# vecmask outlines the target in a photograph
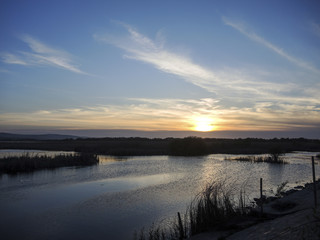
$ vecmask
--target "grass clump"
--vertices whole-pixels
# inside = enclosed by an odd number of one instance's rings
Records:
[[[283,159],[282,155],[284,154],[277,153],[279,154],[273,153],[267,156],[263,157],[264,156],[250,156],[231,158],[225,158],[225,160],[229,160],[244,161],[254,163],[258,163],[262,162],[267,163],[284,164],[288,163]]]
[[[230,220],[238,219],[240,222],[244,219],[239,219],[248,216],[251,208],[246,205],[244,190],[241,190],[238,198],[239,202],[235,201],[235,197],[231,188],[223,184],[217,183],[213,183],[207,185],[202,192],[197,195],[191,203],[188,208],[182,219],[181,218],[179,212],[177,218],[170,223],[172,224],[165,226],[158,226],[152,225],[149,231],[141,230],[139,234],[136,233],[134,239],[139,240],[178,240],[185,239],[193,235],[203,232],[213,230],[224,230],[227,228],[233,228],[232,224],[236,222],[235,220],[231,225]]]
[[[249,213],[249,209],[246,203],[245,195],[243,189],[241,189],[238,198],[238,202],[235,201],[235,197],[233,192],[230,187],[220,183],[214,183],[212,184],[208,184],[205,188],[194,200],[191,204],[188,210],[189,223],[190,229],[190,235],[194,235],[205,231],[218,229],[225,228],[229,220],[240,216],[244,216]]]
[[[227,160],[233,160],[238,161],[249,162],[253,163],[260,162],[264,162],[264,157],[249,156],[245,156],[243,157],[227,158],[224,159]]]
[[[282,197],[285,191],[284,191],[286,186],[288,183],[288,181],[286,181],[284,182],[277,186],[277,187],[275,195],[277,197]]]
[[[74,154],[63,154],[57,155],[52,157],[47,155],[39,156],[38,155],[32,156],[28,154],[22,155],[24,156],[19,156],[7,157],[0,159],[0,174],[13,174],[31,172],[38,170],[49,169],[53,169],[61,167],[72,166],[86,166],[93,165],[99,163],[99,159],[98,159],[97,155],[93,154],[83,153],[78,153]]]

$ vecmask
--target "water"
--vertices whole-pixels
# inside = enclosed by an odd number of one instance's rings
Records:
[[[270,195],[272,189],[283,182],[288,181],[290,186],[304,183],[312,180],[311,165],[311,157],[315,153],[303,152],[289,153],[285,157],[291,164],[281,165],[229,161],[225,161],[225,157],[234,157],[235,155],[216,154],[203,157],[190,157],[192,158],[162,156],[117,158],[105,156],[100,156],[101,163],[95,166],[78,168],[69,167],[48,171],[41,171],[30,174],[22,174],[14,176],[4,175],[0,176],[0,227],[1,239],[132,239],[134,231],[165,219],[175,217],[178,211],[184,212],[187,206],[193,198],[209,181],[223,181],[234,187],[245,185],[248,197],[259,197],[259,180],[261,176],[264,180],[265,194]],[[0,151],[0,157],[6,155],[10,151]],[[316,175],[320,175],[320,167],[316,164]],[[20,154],[24,151],[16,152],[12,150],[10,154]],[[43,152],[40,154],[58,154],[55,152]]]

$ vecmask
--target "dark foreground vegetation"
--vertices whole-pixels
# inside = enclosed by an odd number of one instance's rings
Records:
[[[239,193],[237,198],[230,188],[224,184],[218,183],[213,183],[207,185],[202,192],[198,194],[189,206],[185,214],[181,217],[179,213],[175,221],[168,225],[163,226],[159,225],[154,225],[147,230],[142,229],[141,231],[135,233],[134,239],[145,240],[166,240],[164,239],[177,240],[184,239],[202,232],[217,230],[220,231],[227,230],[231,230],[235,227],[235,223],[238,223],[244,221],[250,217],[252,219],[256,219],[257,215],[251,211],[252,208],[247,204],[243,188]]]
[[[97,156],[93,154],[77,153],[79,154],[63,154],[52,157],[47,155],[43,156],[36,156],[38,155],[33,156],[28,154],[18,157],[17,156],[13,157],[7,157],[0,159],[0,174],[13,174],[30,172],[38,170],[49,169],[53,169],[61,167],[74,166],[87,166],[96,164],[100,161]]]
[[[320,213],[314,207],[311,214],[304,211],[308,208],[312,209],[309,203],[304,203],[307,198],[313,198],[313,194],[309,194],[314,183],[306,183],[304,187],[300,185],[299,189],[308,189],[305,198],[296,198],[290,199],[289,195],[299,191],[295,189],[284,191],[287,181],[278,186],[275,196],[271,196],[267,197],[263,195],[259,198],[254,198],[255,203],[250,201],[245,194],[245,186],[235,189],[234,184],[228,185],[222,182],[213,182],[205,187],[203,191],[196,196],[187,209],[184,215],[177,214],[176,218],[170,222],[154,224],[147,230],[143,229],[133,235],[135,240],[176,240],[189,239],[189,237],[205,232],[212,232],[212,239],[225,239],[229,236],[240,231],[255,225],[266,221],[272,224],[273,219],[285,217],[300,211],[306,213],[301,215],[296,215],[297,219],[297,223],[292,226],[285,221],[275,222],[267,229],[275,229],[274,225],[281,225],[284,235],[286,239],[298,235],[300,239],[319,239]],[[260,227],[260,234],[257,239],[265,238],[272,239],[278,238],[271,233],[275,231],[266,232],[264,227]],[[269,210],[263,211],[261,205],[269,204]],[[306,208],[298,209],[293,208],[300,204],[305,204]],[[242,233],[237,239],[245,239],[247,235]],[[303,219],[307,219],[308,228],[305,228],[306,223],[298,224],[306,220]],[[320,178],[315,183],[320,184]],[[203,239],[210,239],[207,235]],[[289,234],[291,230],[295,233]],[[283,236],[280,232],[278,236]]]
[[[275,151],[279,153],[283,153],[295,151],[307,151],[320,152],[320,139],[315,140],[302,138],[290,139],[286,138],[278,139],[259,139],[255,138],[239,139],[223,139],[207,138],[189,137],[187,138],[172,138],[160,139],[138,138],[98,138],[55,140],[34,140],[12,141],[0,141],[0,149],[29,149],[46,150],[69,151],[121,156],[156,155],[194,156],[220,153],[231,154],[256,154],[271,153]]]

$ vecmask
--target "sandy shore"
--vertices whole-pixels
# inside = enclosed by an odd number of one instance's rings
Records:
[[[263,220],[259,223],[255,223],[251,226],[247,227],[240,231],[234,233],[230,232],[209,232],[196,235],[190,238],[190,240],[213,240],[218,239],[241,240],[246,239],[251,240],[255,240],[259,239],[263,240],[288,239],[292,240],[309,239],[311,240],[316,239],[320,239],[320,183],[318,180],[317,187],[317,209],[315,209],[313,184],[308,184],[301,190],[291,193],[280,199],[276,200],[264,205],[264,213],[270,218]]]

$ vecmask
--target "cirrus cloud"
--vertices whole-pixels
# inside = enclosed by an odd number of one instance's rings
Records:
[[[128,52],[125,56],[126,58],[141,61],[152,65],[156,68],[164,72],[176,75],[197,86],[207,89],[209,84],[219,83],[219,81],[213,72],[195,63],[189,58],[172,52],[167,50],[163,47],[163,42],[156,42],[138,32],[132,27],[126,24],[120,23],[129,32],[129,39],[122,39],[106,34],[102,35],[94,34],[94,40],[105,42],[116,46]]]
[[[59,50],[51,47],[28,35],[22,35],[21,40],[27,44],[30,50],[31,51],[20,51],[16,53],[2,53],[1,56],[3,62],[8,64],[12,64],[30,66],[39,66],[43,65],[55,67],[64,69],[73,72],[80,74],[88,74],[83,71],[77,66],[73,63],[71,55],[65,51]]]
[[[305,61],[297,58],[291,55],[279,47],[273,44],[260,36],[253,32],[248,30],[244,24],[240,22],[231,21],[231,20],[225,17],[222,17],[223,22],[227,25],[230,26],[249,38],[250,39],[263,45],[282,57],[286,59],[295,65],[318,74],[320,74],[320,70],[313,66],[312,64]],[[314,25],[315,30],[316,29],[320,27],[316,25]],[[319,29],[318,30],[315,31],[319,31]]]

